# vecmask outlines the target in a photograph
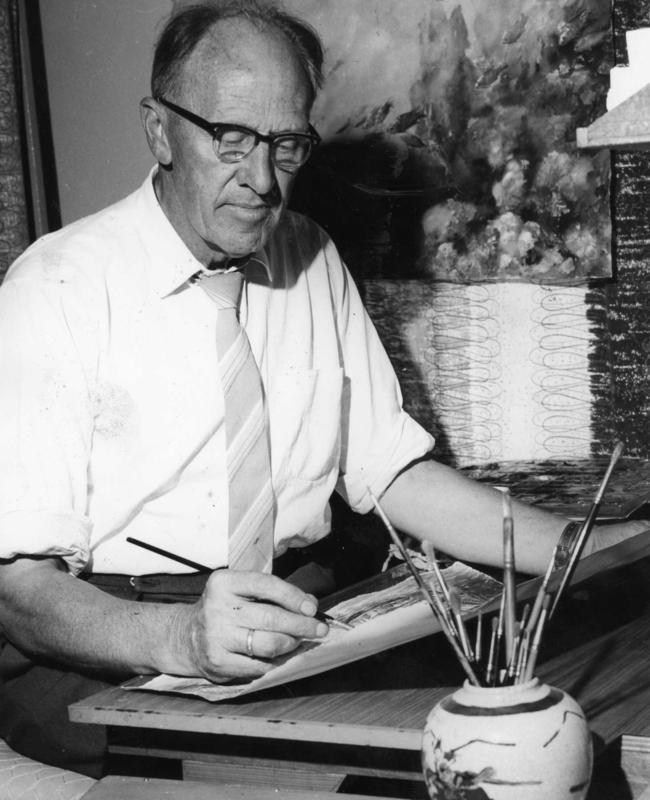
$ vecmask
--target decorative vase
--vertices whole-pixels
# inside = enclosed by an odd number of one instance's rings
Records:
[[[430,712],[424,730],[422,746],[423,773],[430,797],[434,800],[583,800],[588,792],[593,762],[591,735],[585,716],[578,704],[567,693],[533,679],[525,683],[501,687],[479,687],[466,682],[464,686],[441,700]]]

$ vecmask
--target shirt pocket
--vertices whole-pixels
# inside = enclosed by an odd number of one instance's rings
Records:
[[[311,482],[317,481],[338,467],[341,437],[341,412],[343,377],[342,367],[314,370],[293,370],[282,373],[275,380],[268,397],[273,476],[278,478],[285,476]]]

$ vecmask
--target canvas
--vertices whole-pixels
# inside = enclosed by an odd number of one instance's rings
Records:
[[[554,284],[577,284],[611,276],[610,161],[609,151],[578,151],[574,132],[604,113],[609,70],[613,64],[610,0],[374,0],[290,0],[284,5],[315,25],[326,43],[326,84],[314,110],[314,122],[325,140],[296,186],[295,205],[313,215],[332,235],[358,278],[422,278],[437,281],[524,281]]]

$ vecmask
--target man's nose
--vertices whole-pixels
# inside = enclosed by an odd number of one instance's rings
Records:
[[[259,195],[268,195],[276,188],[277,182],[269,144],[261,142],[241,161],[238,171],[238,179],[240,184],[249,186]]]

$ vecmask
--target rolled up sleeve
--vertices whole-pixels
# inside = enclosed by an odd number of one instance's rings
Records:
[[[81,356],[78,325],[66,315],[65,287],[55,289],[45,273],[27,270],[27,278],[7,279],[0,292],[0,495],[0,559],[10,559],[22,555],[57,556],[64,559],[72,572],[78,572],[88,563],[90,524],[87,514],[89,476],[88,469],[92,432],[92,414],[86,374]]]

